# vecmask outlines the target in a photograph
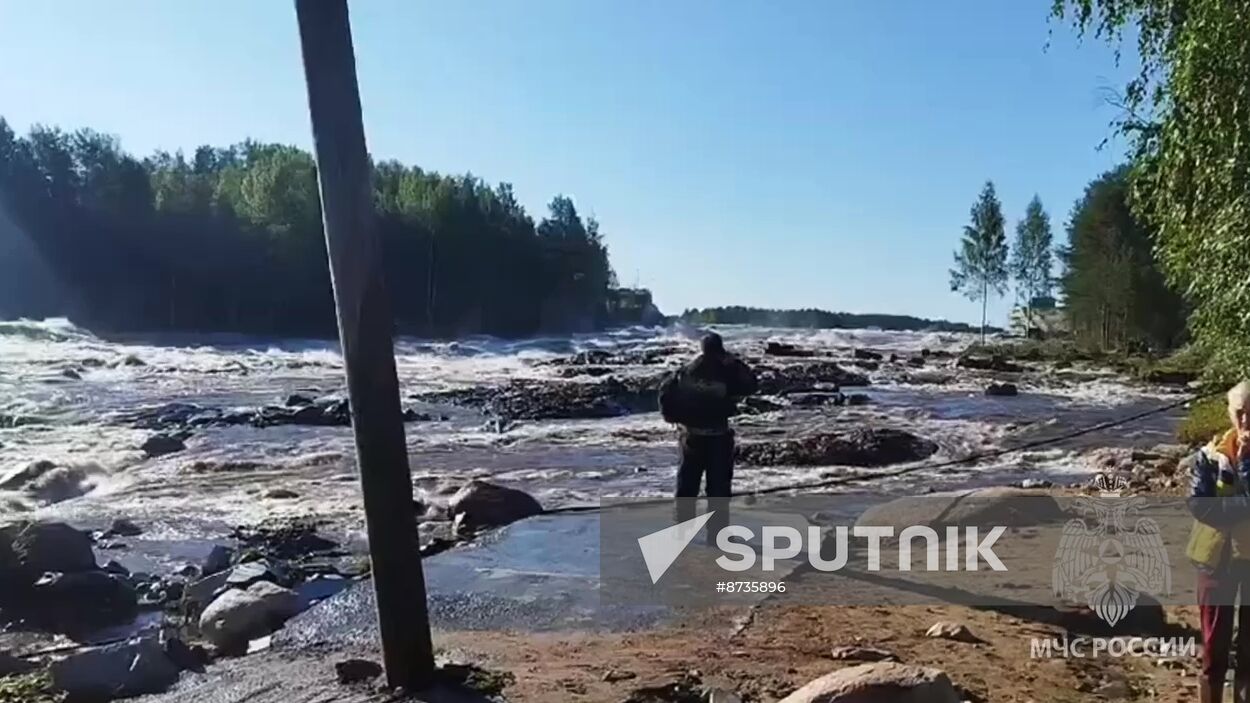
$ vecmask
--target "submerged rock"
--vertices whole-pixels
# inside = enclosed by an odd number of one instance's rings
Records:
[[[427,394],[420,397],[429,402],[448,402],[477,408],[491,415],[507,420],[592,419],[614,417],[635,413],[653,412],[659,410],[657,393],[662,376],[632,377],[625,380],[609,377],[597,382],[515,380],[501,387],[480,387]]]
[[[787,465],[795,466],[817,466],[834,465],[857,466],[876,466],[924,459],[935,453],[938,447],[935,443],[901,430],[882,428],[864,428],[848,432],[815,434],[794,439],[745,443],[737,447],[737,458],[741,463],[762,466]]]
[[[779,703],[960,703],[962,699],[947,674],[939,669],[904,665],[890,662],[879,662],[859,665],[838,670],[814,680],[782,699]]]
[[[766,355],[785,357],[812,357],[817,355],[816,351],[799,348],[791,344],[771,341],[766,343],[765,350]]]
[[[471,530],[504,525],[541,513],[542,507],[538,501],[524,491],[506,487],[479,480],[472,480],[453,495],[448,504],[450,513],[457,524]]]
[[[199,622],[200,631],[213,645],[228,651],[235,651],[252,639],[270,634],[299,611],[300,599],[295,592],[267,581],[258,581],[244,590],[232,588],[214,599],[202,613]]]
[[[853,352],[853,358],[858,360],[877,361],[882,361],[882,354],[873,351],[857,348]]]
[[[12,470],[0,477],[0,489],[7,490],[23,490],[40,477],[57,468],[56,464],[47,460],[37,460]]]
[[[95,489],[96,485],[93,477],[100,471],[95,468],[58,466],[42,474],[27,485],[24,491],[33,498],[48,504],[58,503],[85,495]]]
[[[153,458],[181,451],[185,449],[185,444],[181,438],[170,435],[159,434],[149,437],[141,446],[141,448],[149,458]]]

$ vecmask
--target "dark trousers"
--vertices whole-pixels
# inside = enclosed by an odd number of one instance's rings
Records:
[[[1234,642],[1234,617],[1240,623],[1236,637],[1236,669],[1235,678],[1242,680],[1250,677],[1250,638],[1247,634],[1247,629],[1250,625],[1250,605],[1245,602],[1250,599],[1250,565],[1233,564],[1215,573],[1200,571],[1198,575],[1198,600],[1203,646],[1202,672],[1204,677],[1222,682],[1226,675]],[[1241,594],[1242,605],[1234,607],[1239,589]]]
[[[692,434],[683,430],[680,441],[680,463],[676,477],[677,521],[682,522],[695,517],[696,499],[699,495],[700,485],[706,476],[706,494],[709,500],[709,508],[717,513],[709,520],[708,541],[714,543],[716,533],[729,522],[729,498],[732,492],[734,453],[734,435],[729,430],[722,434]]]

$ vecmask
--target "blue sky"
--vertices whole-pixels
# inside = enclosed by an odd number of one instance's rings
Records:
[[[511,183],[536,219],[554,194],[565,193],[601,221],[620,280],[650,286],[664,311],[721,304],[905,313],[979,322],[980,307],[949,291],[948,268],[970,206],[987,177],[996,182],[1012,230],[1034,192],[1042,197],[1060,239],[1072,204],[1090,179],[1115,165],[1123,149],[1117,143],[1098,151],[1115,111],[1102,102],[1107,89],[1120,88],[1135,66],[1116,66],[1112,50],[1047,20],[1050,0],[749,2],[737,0],[634,1],[504,0],[489,3],[367,0],[351,4],[368,144],[375,156]],[[34,122],[113,132],[135,154],[252,139],[310,145],[293,5],[282,0],[81,2],[0,0],[0,113],[21,131]],[[990,308],[1001,323],[1009,306],[1002,300]]]

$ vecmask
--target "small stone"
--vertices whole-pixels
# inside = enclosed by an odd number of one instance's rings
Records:
[[[336,676],[340,684],[347,685],[371,680],[376,678],[383,673],[382,667],[375,662],[363,659],[349,659],[335,663]]]
[[[636,678],[637,674],[633,672],[610,669],[602,675],[602,680],[609,683],[632,679]]]
[[[1015,384],[1007,383],[992,383],[985,389],[985,395],[989,396],[1008,397],[1017,396],[1019,391]]]
[[[836,660],[846,661],[867,662],[887,661],[894,662],[900,661],[896,655],[886,650],[872,647],[850,646],[838,646],[831,649],[831,657]]]
[[[945,639],[968,643],[982,643],[981,639],[977,637],[964,625],[957,623],[946,621],[939,621],[930,627],[925,633],[927,637]]]
[[[78,371],[72,368],[64,368],[60,373],[61,376],[67,379],[74,380],[81,380],[82,376]]]
[[[267,491],[263,494],[263,498],[274,499],[294,499],[299,497],[299,494],[293,490],[281,488],[275,488]]]
[[[119,518],[114,520],[106,532],[104,533],[106,537],[110,536],[133,537],[142,534],[143,530],[131,520],[124,518]]]

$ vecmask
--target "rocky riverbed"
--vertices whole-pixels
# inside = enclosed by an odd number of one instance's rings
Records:
[[[152,662],[152,682],[257,647],[283,621],[367,575],[360,503],[339,359],[326,342],[227,338],[102,340],[63,321],[0,323],[0,533],[1,611],[22,634],[1,647],[23,655],[22,662],[91,653],[86,662],[137,657]],[[1079,483],[1113,454],[1170,441],[1175,416],[1167,414],[1036,450],[998,455],[1001,450],[1173,401],[1184,387],[1138,384],[1099,366],[967,354],[968,337],[863,331],[802,331],[731,328],[720,331],[760,373],[762,394],[744,403],[736,424],[739,440],[737,489],[772,489],[834,477],[848,479],[836,490],[914,492],[1030,481],[1042,485]],[[665,373],[692,355],[698,331],[631,329],[605,335],[515,342],[481,339],[447,343],[399,340],[397,351],[422,552],[429,557],[454,547],[471,551],[497,527],[554,507],[595,504],[606,498],[666,495],[672,486],[675,433],[657,414],[655,389]],[[926,466],[982,452],[995,458],[928,471]],[[518,559],[535,569],[545,553],[538,540]],[[104,655],[79,645],[112,641]],[[651,692],[629,700],[682,700]],[[762,691],[746,699],[773,700]]]

